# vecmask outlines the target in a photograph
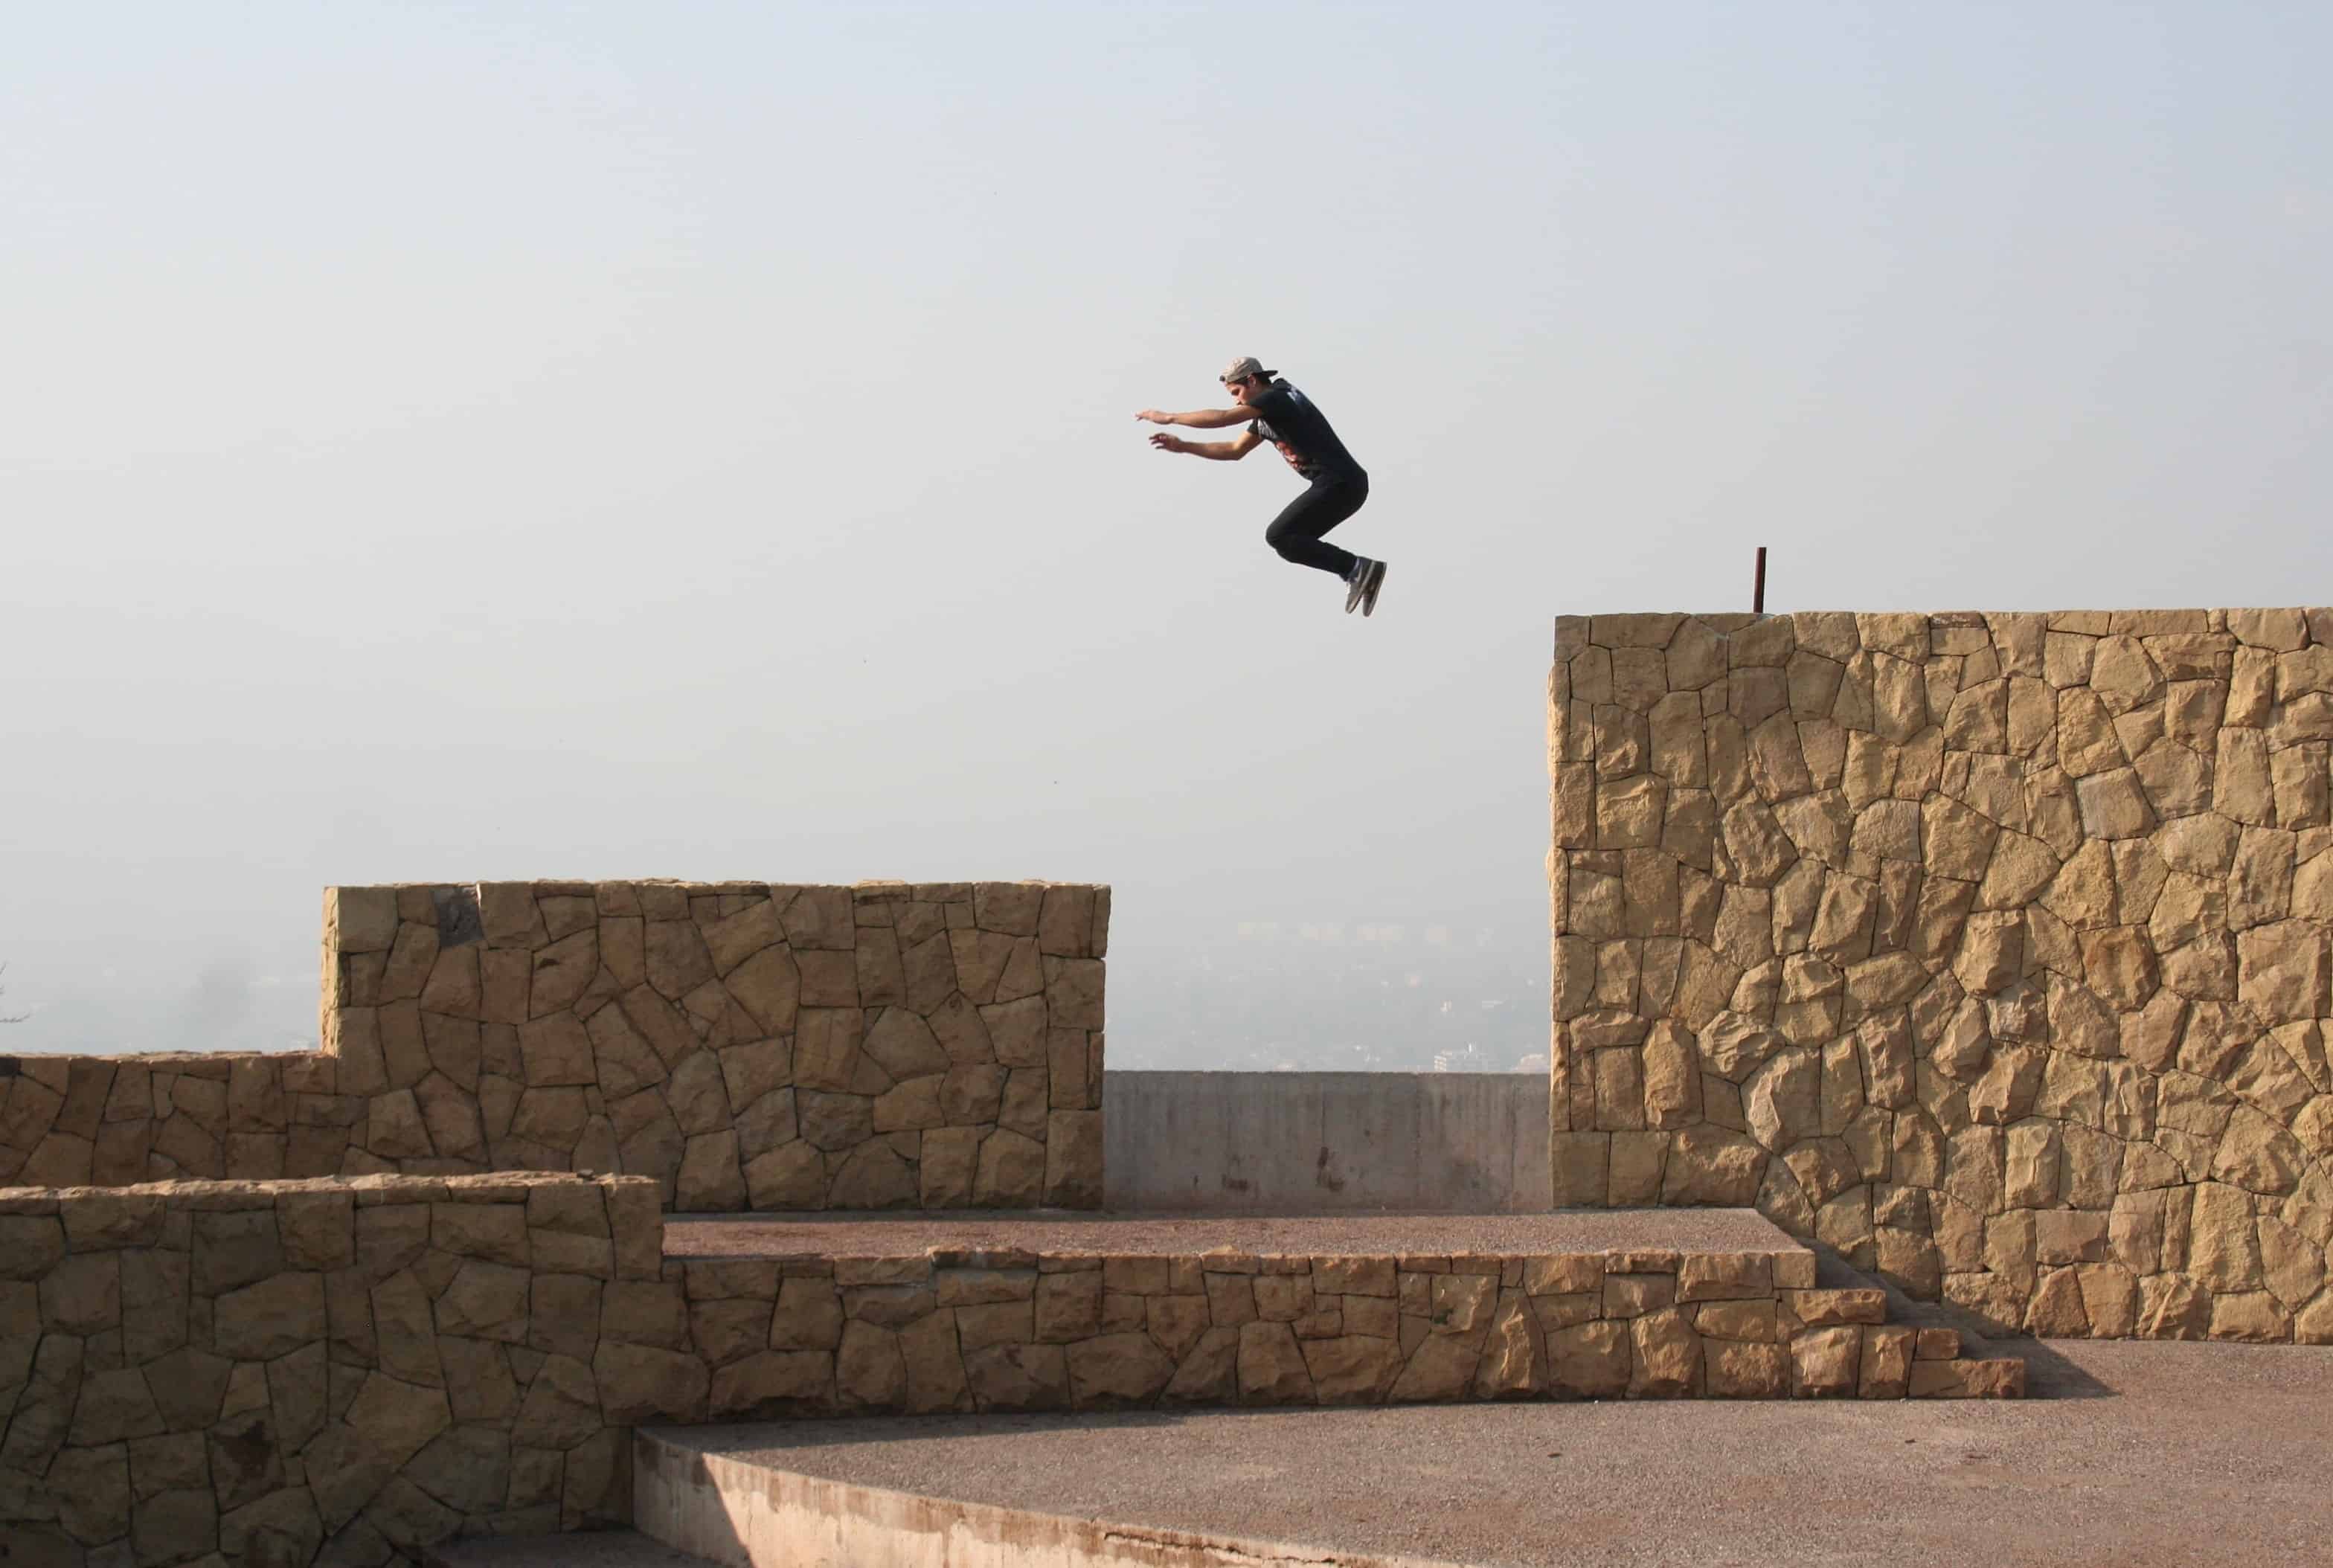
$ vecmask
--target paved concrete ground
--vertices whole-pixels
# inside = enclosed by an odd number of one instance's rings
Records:
[[[2333,1561],[2333,1349],[2202,1343],[2006,1341],[1998,1349],[2030,1358],[2037,1398],[2022,1401],[1537,1404],[1071,1417],[952,1417],[669,1430],[673,1439],[825,1478],[1061,1514],[1345,1551],[1483,1564],[2033,1565],[2291,1565]]]
[[[473,1537],[445,1542],[422,1553],[423,1568],[709,1568],[705,1558],[676,1551],[630,1530],[517,1537]]]
[[[1752,1209],[1678,1209],[1641,1210],[1576,1210],[1534,1214],[1272,1216],[1054,1213],[774,1216],[767,1215],[667,1215],[663,1248],[667,1257],[777,1257],[792,1255],[918,1256],[934,1248],[1191,1255],[1223,1247],[1248,1252],[1334,1256],[1354,1254],[1576,1253],[1610,1250],[1729,1251],[1798,1250],[1800,1244]]]

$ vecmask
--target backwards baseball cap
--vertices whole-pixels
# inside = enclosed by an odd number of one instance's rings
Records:
[[[1260,360],[1252,355],[1235,359],[1221,376],[1220,380],[1227,384],[1233,381],[1257,378],[1268,381],[1277,378],[1278,372],[1263,368]]]

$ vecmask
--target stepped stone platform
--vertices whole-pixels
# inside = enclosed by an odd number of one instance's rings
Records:
[[[739,1351],[715,1372],[717,1409],[767,1402],[767,1413],[1010,1411],[1207,1405],[1338,1405],[1515,1399],[2015,1397],[2024,1388],[2021,1361],[1966,1357],[1955,1329],[1888,1323],[1885,1291],[1860,1276],[1820,1279],[1818,1256],[1752,1210],[1674,1209],[1517,1215],[1242,1216],[1094,1215],[669,1217],[663,1234],[667,1270],[683,1275],[693,1315]],[[743,1330],[766,1323],[768,1350]]]

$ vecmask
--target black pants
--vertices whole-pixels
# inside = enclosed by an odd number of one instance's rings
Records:
[[[1341,578],[1349,574],[1356,558],[1349,552],[1325,542],[1322,537],[1362,507],[1369,492],[1366,474],[1346,478],[1326,478],[1314,482],[1282,511],[1267,529],[1264,540],[1283,559],[1338,574]]]

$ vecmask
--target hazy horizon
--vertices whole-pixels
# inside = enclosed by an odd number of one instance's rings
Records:
[[[1554,614],[1746,607],[1752,547],[1773,550],[1769,608],[2024,608],[2332,602],[2333,114],[2317,80],[2333,30],[2322,5],[1484,5],[1446,9],[1333,6],[286,6],[26,11],[0,64],[0,261],[14,371],[1,387],[0,954],[0,1050],[274,1047],[312,1032],[319,891],[328,883],[633,876],[827,881],[1038,877],[1112,883],[1111,1062],[1299,1047],[1345,1049],[1367,1016],[1416,1032],[1347,970],[1291,957],[1194,1003],[1190,988],[1243,922],[1390,923],[1493,933],[1433,984],[1545,987],[1543,685]],[[1269,450],[1234,466],[1152,453],[1134,409],[1211,406],[1223,364],[1253,352],[1312,395],[1373,477],[1370,504],[1333,539],[1393,564],[1378,617],[1342,617],[1336,585],[1272,556],[1260,534],[1298,483]]]

